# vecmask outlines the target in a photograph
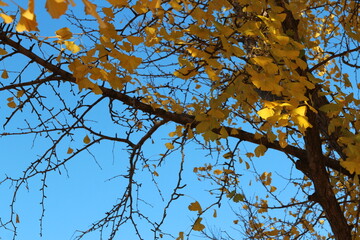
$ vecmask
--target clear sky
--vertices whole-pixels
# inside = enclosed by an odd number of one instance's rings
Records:
[[[83,154],[67,165],[67,172],[63,170],[61,175],[57,173],[49,174],[46,192],[45,213],[43,225],[43,239],[50,239],[57,240],[72,239],[75,230],[86,229],[91,223],[104,216],[104,212],[110,209],[113,204],[117,202],[117,198],[122,193],[125,183],[120,177],[107,181],[121,172],[127,159],[127,154],[120,150],[115,150],[113,157],[112,144],[102,144],[92,151],[100,165],[102,169],[96,164],[92,156],[88,154]],[[194,148],[190,144],[186,152],[186,165],[184,177],[187,187],[182,191],[185,195],[181,201],[175,202],[169,214],[166,225],[174,235],[178,231],[189,231],[190,220],[195,218],[196,214],[187,210],[187,206],[194,201],[199,201],[204,207],[215,199],[204,190],[212,187],[207,183],[198,181],[192,171],[192,167],[213,162],[209,157],[205,157],[203,151]],[[16,206],[20,219],[18,226],[19,234],[19,239],[39,239],[39,219],[41,215],[41,194],[39,190],[40,186],[38,181],[34,180],[29,184],[29,191],[22,189],[17,199]],[[32,138],[20,137],[13,137],[6,139],[0,138],[0,150],[6,153],[1,165],[1,176],[15,174],[30,161],[37,152],[37,141],[32,149]],[[226,199],[220,210],[216,208],[218,213],[218,218],[212,218],[213,210],[205,215],[209,227],[216,227],[228,230],[236,226],[233,222],[236,218],[232,213]],[[167,161],[159,172],[159,187],[170,189],[174,187],[173,177],[176,172],[181,155],[175,154]],[[147,206],[143,204],[144,212],[152,216],[158,215],[163,212],[161,207],[164,203],[153,186],[144,182],[143,194],[152,206]],[[284,159],[274,152],[270,152],[268,156],[254,161],[261,162],[261,167],[258,171],[268,171],[272,168],[279,174],[286,174],[290,167]],[[7,189],[8,185],[1,185],[1,213],[8,211],[8,206],[11,190]],[[251,192],[265,191],[259,186],[247,187],[250,178],[246,175],[239,180],[244,184],[248,195],[252,196]],[[129,226],[126,231],[119,231],[119,239],[137,239]],[[148,146],[146,151],[155,157],[160,149],[165,150],[162,145],[156,143],[152,146]],[[5,240],[10,238],[11,232],[0,229],[0,234]],[[98,239],[97,234],[90,234],[83,239]],[[144,171],[139,175],[149,179],[148,171]],[[231,204],[235,208],[241,208],[242,204]],[[149,235],[144,239],[152,239],[151,233],[147,231]],[[285,196],[291,193],[284,191]],[[159,140],[163,135],[157,135]]]

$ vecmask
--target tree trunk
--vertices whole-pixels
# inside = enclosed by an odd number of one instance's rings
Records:
[[[319,130],[317,124],[316,113],[308,109],[307,117],[309,122],[314,126],[312,128],[308,128],[305,133],[305,145],[307,153],[307,163],[308,169],[306,170],[313,183],[315,188],[315,193],[308,199],[319,203],[323,209],[326,217],[329,222],[335,237],[338,240],[352,240],[351,230],[336,198],[329,180],[329,175],[325,168],[322,150],[322,145]],[[316,99],[315,92],[312,99]]]

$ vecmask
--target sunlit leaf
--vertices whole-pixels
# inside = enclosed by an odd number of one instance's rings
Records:
[[[270,117],[272,117],[274,114],[274,110],[269,108],[264,108],[262,109],[257,112],[260,117],[266,120],[267,119]]]
[[[34,13],[34,0],[29,0],[28,3],[28,9],[26,9],[26,10],[20,7],[20,19],[16,27],[16,31],[20,32],[27,31],[38,31],[38,27],[37,29],[38,24],[36,20],[36,16]]]
[[[10,16],[3,13],[0,13],[0,17],[3,19],[4,23],[8,24],[13,22],[14,18],[13,20],[13,17]]]
[[[51,17],[55,18],[59,18],[61,16],[66,13],[69,3],[67,0],[47,0],[45,6],[45,7],[51,16]]]
[[[76,53],[80,51],[82,49],[72,41],[64,41],[64,43],[67,49],[73,53],[75,54]]]

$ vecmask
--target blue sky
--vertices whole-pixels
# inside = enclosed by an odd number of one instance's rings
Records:
[[[54,173],[49,175],[47,184],[45,208],[46,209],[43,226],[43,239],[70,239],[76,229],[84,229],[90,224],[101,217],[115,202],[125,184],[119,177],[109,181],[106,180],[118,175],[123,166],[122,161],[127,161],[127,155],[118,150],[114,160],[111,152],[112,144],[102,144],[99,149],[93,150],[102,168],[101,170],[89,154],[83,154],[67,165],[68,177],[64,170],[62,175]],[[183,200],[175,203],[167,221],[167,225],[172,233],[189,230],[190,220],[194,218],[196,214],[187,210],[187,205],[196,200],[204,206],[212,202],[211,196],[204,190],[210,187],[207,183],[197,181],[191,167],[212,161],[207,157],[202,156],[201,151],[189,149],[185,160],[187,164],[185,175],[187,186],[184,192]],[[19,239],[39,239],[39,219],[41,214],[39,184],[34,181],[29,186],[29,192],[24,189],[19,194],[16,205],[17,212],[20,216],[19,231]],[[25,166],[31,156],[36,153],[36,147],[31,151],[31,140],[10,138],[5,142],[3,137],[0,141],[2,151],[6,150],[7,154],[1,165],[2,172],[9,174],[18,171],[21,166]],[[231,222],[237,218],[231,216],[232,214],[225,200],[221,210],[217,209],[218,216],[215,220],[211,217],[213,210],[206,215],[209,226],[216,225],[220,228],[228,229],[230,226],[237,227]],[[170,158],[175,164],[167,160],[163,170],[159,170],[159,182],[162,187],[171,187],[171,178],[176,172],[171,170],[182,157],[175,155]],[[268,171],[271,166],[281,166],[276,169],[280,174],[282,170],[288,169],[285,159],[279,158],[277,154],[270,153],[268,157],[264,157],[255,161],[262,161],[262,167]],[[150,195],[150,202],[154,207],[145,207],[147,213],[152,216],[158,215],[162,208],[156,208],[157,204],[161,205],[161,199],[150,184],[148,189],[144,188],[144,195]],[[119,232],[119,239],[138,239],[128,230]],[[1,228],[0,235],[3,239],[7,239],[12,235]],[[83,239],[98,239],[97,234],[90,234]],[[1,193],[6,193],[10,195],[5,186],[1,186]],[[249,188],[246,192],[251,196],[251,190],[255,193],[257,189]],[[1,212],[6,211],[6,204],[1,204]],[[244,177],[240,180],[245,184],[250,180]],[[21,146],[21,152],[16,145]],[[163,146],[156,145],[156,149]],[[149,175],[146,171],[142,175]],[[258,191],[263,191],[259,186]],[[150,235],[144,239],[150,239]],[[241,203],[237,206],[241,208]]]

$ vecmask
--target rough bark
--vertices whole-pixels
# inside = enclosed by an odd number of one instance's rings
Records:
[[[300,159],[300,164],[297,164],[298,169],[300,170],[312,180],[315,188],[315,193],[308,199],[320,204],[323,209],[327,219],[328,220],[336,240],[352,240],[351,230],[337,200],[329,180],[329,174],[326,169],[324,161],[325,158],[322,151],[322,142],[320,136],[320,129],[323,127],[327,130],[327,126],[319,126],[320,123],[318,114],[311,110],[308,110],[306,115],[312,127],[306,129],[304,139],[305,143],[306,155],[307,156],[305,160]],[[296,41],[301,42],[299,37],[298,28],[298,20],[295,19],[290,10],[284,10],[287,16],[282,24],[284,34],[290,30],[294,35],[292,36]],[[313,108],[317,109],[322,105],[320,97],[318,95],[318,88],[308,90],[307,95]],[[308,69],[304,70],[298,69],[299,76],[307,77]],[[276,3],[280,6],[286,9],[285,1],[281,0],[277,0]],[[304,56],[302,60],[306,62],[306,57]]]

